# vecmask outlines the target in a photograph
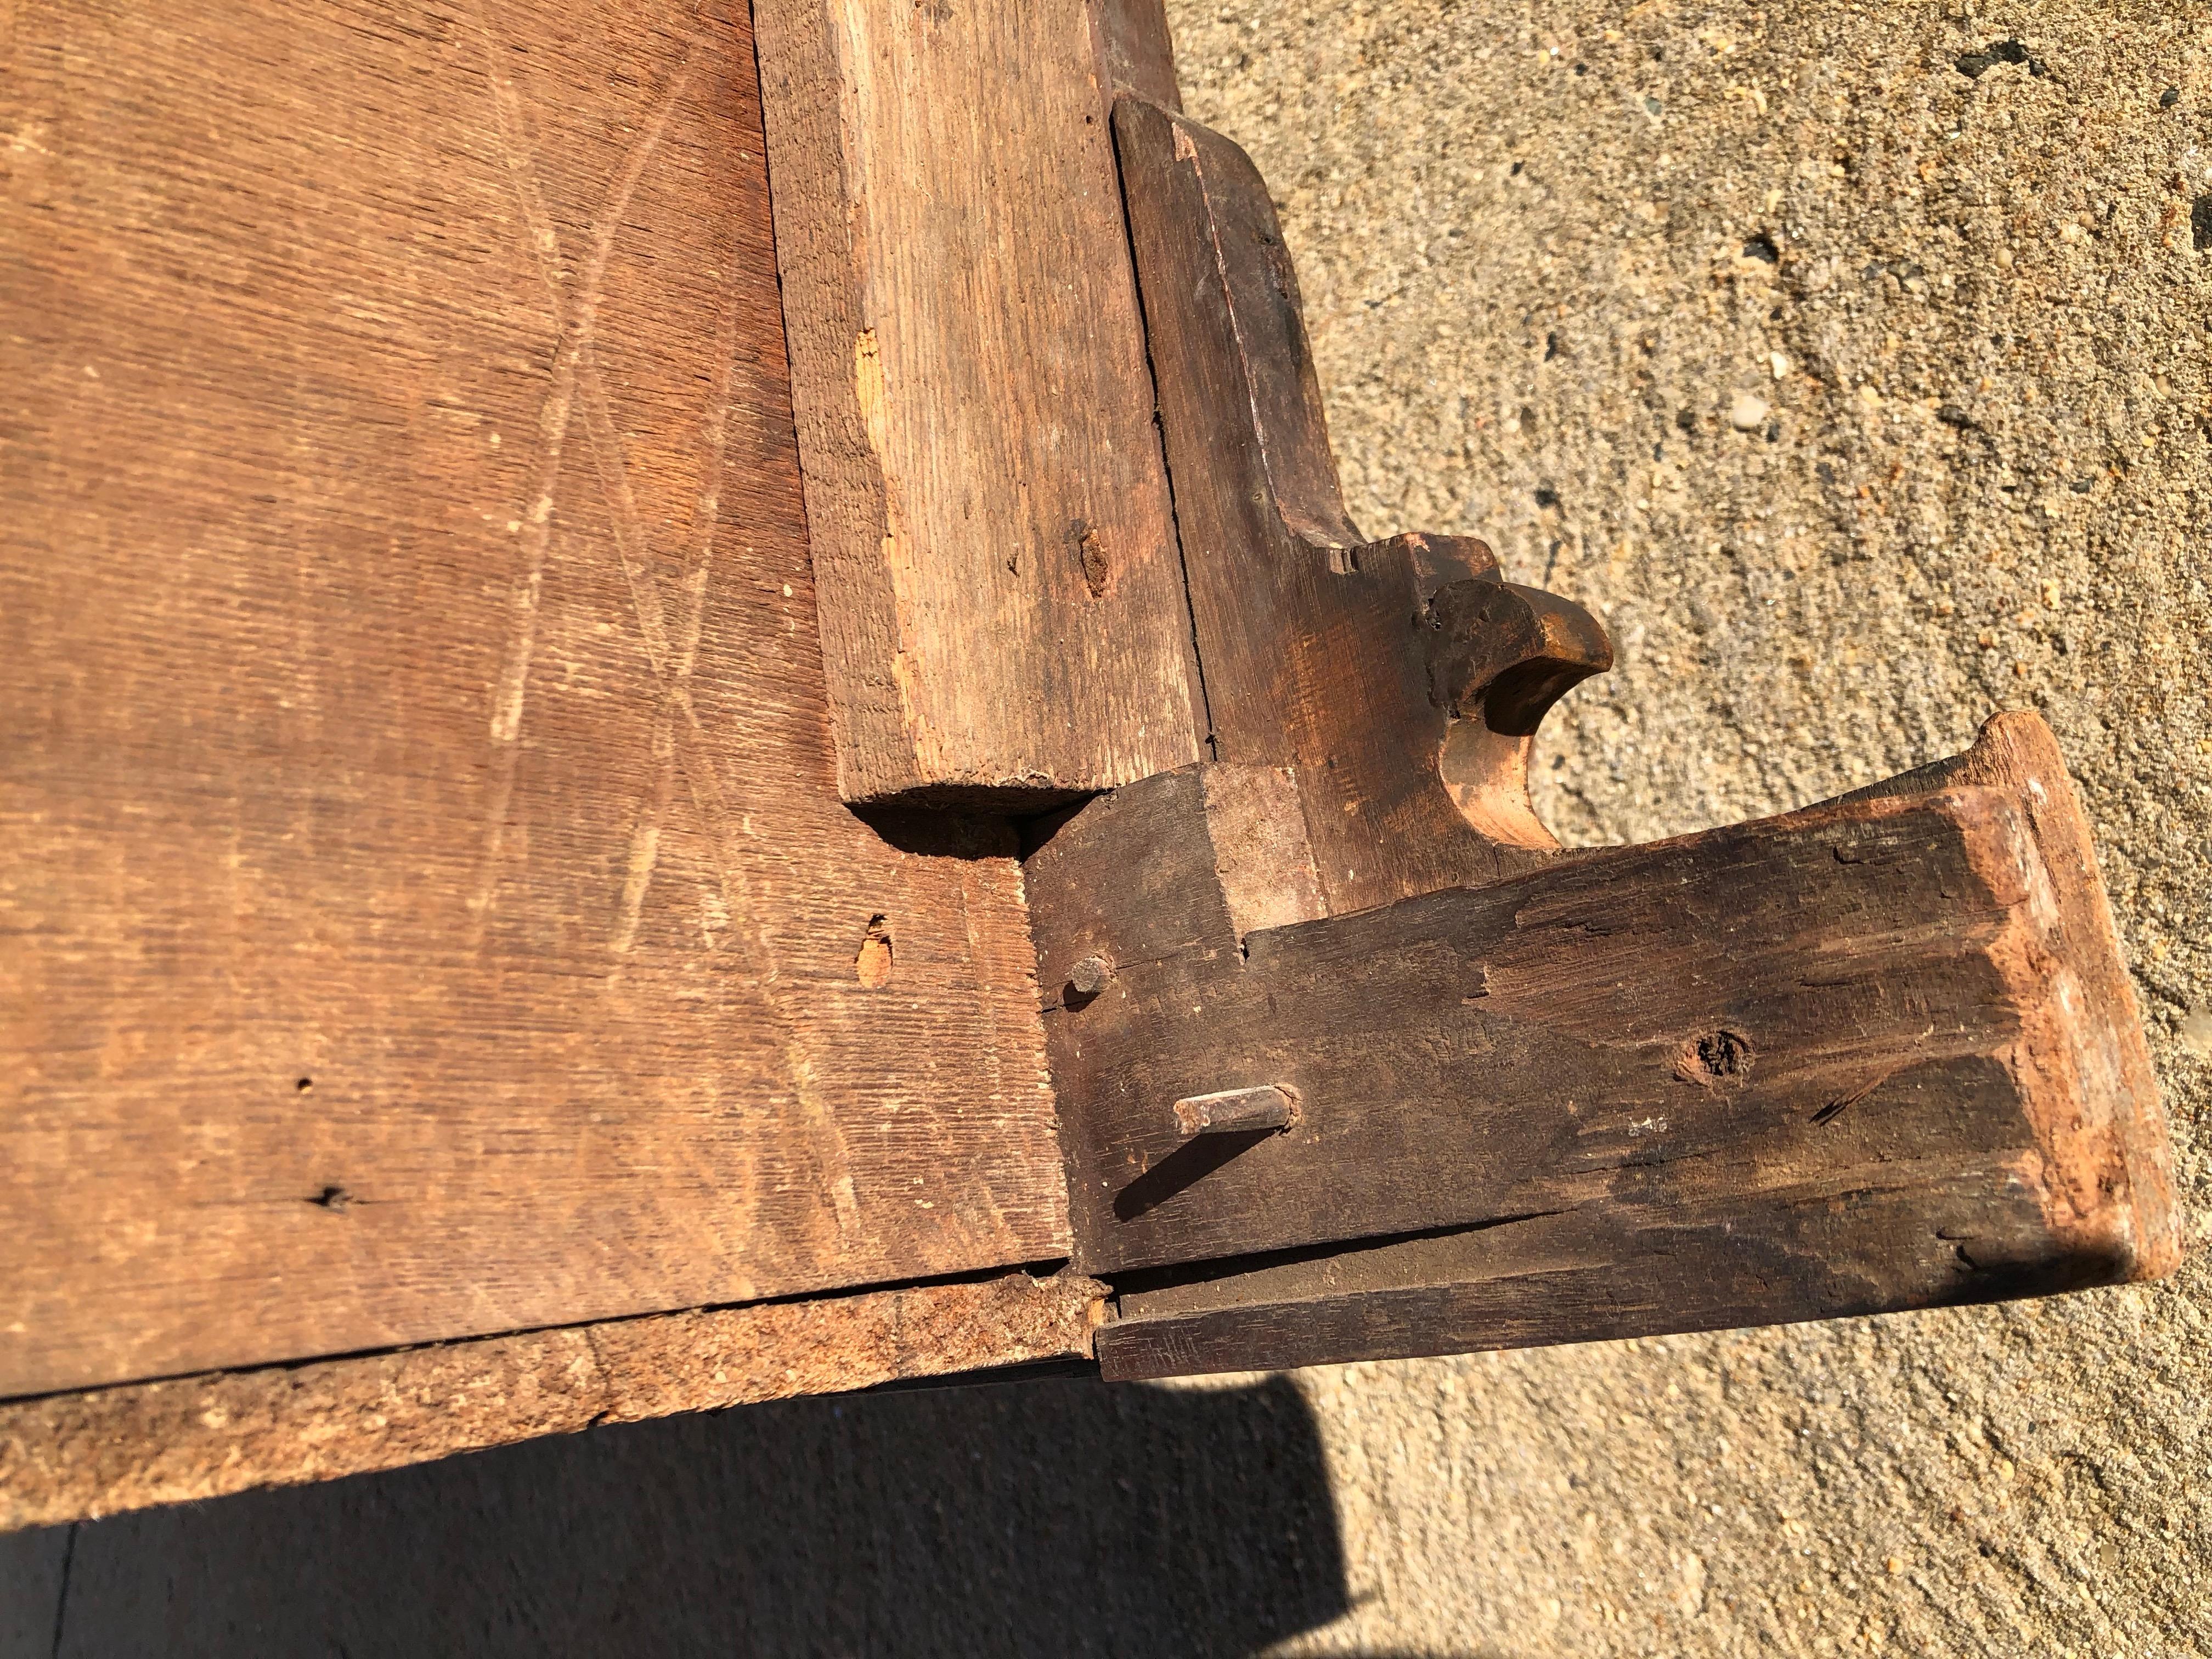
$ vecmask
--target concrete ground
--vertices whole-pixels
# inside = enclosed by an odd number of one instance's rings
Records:
[[[1542,806],[1568,840],[1639,839],[1798,805],[1959,749],[1996,708],[2042,708],[2072,757],[2097,826],[2194,1206],[2212,1206],[2212,739],[2204,687],[2212,462],[2212,9],[2200,0],[1960,3],[1249,0],[1172,7],[1190,106],[1250,148],[1275,185],[1297,254],[1351,501],[1366,529],[1472,530],[1492,539],[1511,574],[1585,600],[1609,620],[1621,665],[1570,698],[1543,742]],[[564,1653],[1707,1656],[1891,1653],[2150,1658],[2212,1653],[2212,1268],[2201,1251],[2173,1282],[2039,1304],[1148,1389],[1068,1382],[817,1401],[611,1430],[392,1474],[0,1540],[0,1655]]]
[[[1990,711],[2033,706],[2051,720],[2084,788],[2172,1116],[2185,1189],[2201,1217],[2212,1194],[2212,731],[2205,703],[2212,499],[2212,9],[2199,0],[1984,4],[1844,1],[1194,0],[1172,7],[1188,107],[1251,150],[1276,194],[1301,276],[1350,503],[1362,528],[1468,531],[1490,538],[1511,575],[1583,600],[1609,622],[1620,665],[1571,697],[1541,740],[1540,806],[1567,841],[1641,840],[1802,805],[1963,748]],[[2175,1282],[2027,1306],[1300,1376],[1330,1467],[1354,1610],[1284,1651],[1717,1656],[1848,1652],[2149,1656],[2212,1653],[2212,1271],[2201,1251]]]

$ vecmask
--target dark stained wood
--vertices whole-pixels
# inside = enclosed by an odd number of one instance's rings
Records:
[[[1108,71],[1113,85],[1167,109],[1180,111],[1181,102],[1170,31],[1163,0],[1094,0]]]
[[[9,853],[0,872],[0,1394],[21,1394],[983,1268],[1064,1255],[1067,1240],[1018,872],[1004,831],[861,823],[838,801],[784,360],[746,9],[725,3],[247,3],[29,5],[11,14],[0,100],[5,106],[0,493],[0,827]],[[1121,576],[1141,585],[1147,532],[1102,509]]]
[[[974,1282],[915,1286],[805,1301],[673,1313],[271,1369],[200,1376],[0,1404],[0,1533],[389,1468],[595,1425],[876,1386],[888,1382],[1089,1356],[1103,1287],[1071,1274],[1038,1278],[1018,1271]]]
[[[1803,1182],[1684,1197],[1660,1182],[1613,1200],[1430,1237],[1342,1250],[1164,1290],[1123,1293],[1120,1317],[1099,1334],[1103,1375],[1119,1380],[1550,1345],[1876,1314],[2063,1291],[2142,1274],[2142,1262],[2069,1250],[2053,1238],[2035,1193],[2018,1179],[2016,1157],[1949,1154],[1827,1171]]]
[[[1215,875],[1195,771],[1126,789],[1080,815],[1028,863],[1028,884],[1037,933],[1067,949],[1115,950],[1121,966],[1097,999],[1047,1015],[1073,1182],[1078,1258],[1089,1271],[1115,1271],[1529,1214],[1619,1164],[1701,1158],[1751,1137],[1830,1147],[1881,1134],[1887,1113],[1927,1111],[1925,1067],[1960,1083],[1990,1055],[2020,1042],[2026,999],[2057,994],[2040,980],[2015,988],[2004,955],[2020,928],[2057,927],[2056,901],[2016,801],[1985,788],[1835,805],[1678,840],[1564,859],[1541,872],[1358,914],[1238,934]],[[1177,1163],[1191,1153],[1163,1106],[1194,1095],[1274,1083],[1295,1089],[1301,1109],[1294,1129],[1188,1182]],[[1065,882],[1107,846],[1149,874],[1138,883],[1074,887]],[[1810,1116],[1878,1085],[1881,1097],[1838,1126]]]
[[[1369,543],[1344,512],[1291,262],[1263,180],[1238,147],[1190,119],[1126,91],[1115,102],[1115,140],[1155,370],[1216,760],[1295,768],[1314,857],[1333,912],[1341,913],[1533,866],[1557,846],[1528,806],[1525,765],[1537,722],[1559,696],[1611,661],[1603,631],[1578,606],[1501,581],[1490,549],[1474,539],[1413,534]],[[1512,690],[1492,707],[1492,685]]]
[[[972,801],[997,811],[1029,810],[1197,759],[1203,734],[1186,604],[1111,149],[1103,46],[1086,0],[990,0],[951,5],[791,0],[759,11],[776,228],[842,787],[848,800]]]
[[[1219,1369],[1790,1318],[2059,1288],[2166,1271],[2179,1249],[2164,1127],[2128,985],[2090,872],[2086,832],[2045,729],[2025,715],[1999,723],[1949,783],[1650,845],[1563,857],[1540,872],[1352,915],[1247,930],[1231,908],[1207,797],[1210,767],[1147,781],[1087,806],[1027,861],[1028,890],[1042,949],[1114,954],[1116,974],[1096,999],[1047,1011],[1079,1264],[1121,1279],[1123,1318],[1101,1348],[1109,1372],[1196,1362]],[[1295,1095],[1297,1117],[1280,1133],[1188,1139],[1162,1106],[1197,1095],[1273,1085]],[[1678,1255],[1696,1293],[1649,1282],[1650,1261]],[[1108,850],[1137,880],[1102,885],[1083,878]],[[1348,1241],[1395,1243],[1337,1261]],[[1584,1276],[1560,1291],[1553,1256]]]
[[[1345,515],[1289,258],[1263,181],[1237,147],[1176,112],[1164,22],[1137,1],[1106,9],[1117,83],[1115,131],[1206,691],[1213,761],[1093,800],[1034,848],[1026,868],[1060,1109],[1079,1262],[1116,1279],[1121,1315],[1099,1344],[1109,1376],[1269,1366],[1820,1316],[2057,1290],[2166,1271],[2179,1250],[2163,1120],[2080,811],[2040,722],[1997,722],[1971,756],[1860,799],[1659,845],[1564,857],[1528,805],[1525,766],[1537,723],[1562,694],[1611,661],[1604,631],[1576,605],[1504,582],[1480,542],[1413,534],[1370,543]],[[1193,1133],[1212,1101],[1283,1103],[1239,1133]],[[1062,980],[1066,964],[1104,963],[1111,976]]]

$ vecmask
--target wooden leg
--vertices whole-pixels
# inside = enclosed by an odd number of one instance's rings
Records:
[[[1970,754],[1837,803],[1652,845],[1564,854],[1529,809],[1524,769],[1536,724],[1561,694],[1612,660],[1603,629],[1571,601],[1506,584],[1482,543],[1418,533],[1369,540],[1344,512],[1289,258],[1263,181],[1243,153],[1174,107],[1171,78],[1119,86],[1113,128],[1203,679],[1212,759],[1096,799],[1040,842],[1024,864],[1056,1090],[1079,1266],[1114,1283],[1120,1312],[1097,1344],[1109,1376],[1262,1367],[1788,1321],[2053,1291],[2166,1272],[2179,1252],[2165,1125],[2084,823],[2049,731],[2032,715],[1999,717]],[[1151,30],[1122,19],[1127,60],[1156,65]]]
[[[1293,793],[1224,787],[1213,767],[1149,780],[1089,805],[1028,860],[1026,876],[1047,984],[1061,960],[1095,954],[1116,964],[1096,997],[1047,1009],[1080,1267],[1116,1283],[1121,1318],[1100,1334],[1100,1359],[1110,1376],[1272,1366],[1807,1319],[2055,1291],[2165,1272],[2179,1252],[2163,1120],[2082,822],[2049,732],[2032,715],[1996,720],[1972,754],[1874,793],[1664,842],[1558,856],[1540,871],[1347,915],[1268,917],[1253,896],[1298,890]],[[1176,1103],[1265,1087],[1297,1103],[1288,1123],[1239,1134],[1186,1135]]]

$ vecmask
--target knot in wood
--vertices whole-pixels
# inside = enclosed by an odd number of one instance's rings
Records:
[[[1754,1054],[1747,1038],[1735,1031],[1722,1028],[1686,1042],[1678,1053],[1674,1071],[1682,1080],[1712,1086],[1736,1080],[1749,1072]]]

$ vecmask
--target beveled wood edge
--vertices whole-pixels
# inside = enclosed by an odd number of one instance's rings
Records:
[[[981,1279],[903,1287],[803,1300],[669,1313],[284,1366],[224,1372],[0,1402],[0,1532],[98,1518],[129,1510],[383,1470],[599,1425],[1092,1354],[1092,1330],[1105,1316],[1105,1286],[1068,1272],[1042,1278],[1018,1270]]]
[[[2080,1110],[2046,1116],[2036,1125],[2052,1173],[2050,1208],[2053,1228],[2075,1235],[2085,1247],[2112,1249],[2137,1261],[2136,1279],[2160,1278],[2179,1268],[2189,1232],[2176,1192],[2172,1138],[2122,940],[2098,866],[2094,830],[2056,736],[2040,714],[2006,710],[1986,720],[1968,750],[1837,798],[1830,805],[1962,787],[1993,787],[2013,793],[2022,803],[2059,911],[2056,952],[2025,951],[2013,967],[2021,982],[2045,977],[2063,984],[2042,1019],[2024,1036],[2020,1062],[2083,1103]],[[2087,1046],[2068,1040],[2067,1025],[2096,1029],[2110,1042]]]

